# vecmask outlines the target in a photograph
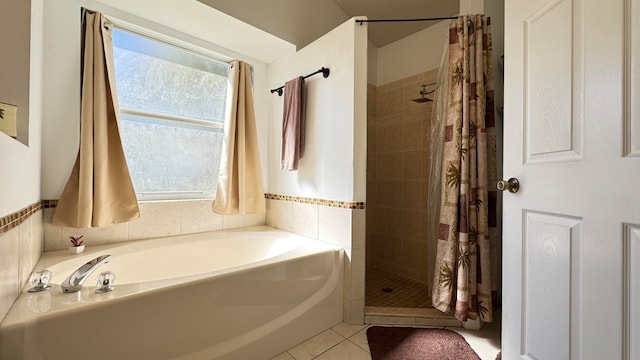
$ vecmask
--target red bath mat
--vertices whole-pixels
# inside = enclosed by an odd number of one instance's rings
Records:
[[[480,358],[469,345],[462,335],[450,330],[442,329],[373,326],[367,329],[367,336],[372,360],[422,360],[426,359],[443,360],[480,360]]]

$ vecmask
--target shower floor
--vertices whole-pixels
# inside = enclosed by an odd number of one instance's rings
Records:
[[[380,307],[409,308],[432,308],[429,294],[429,290],[427,285],[411,279],[377,268],[366,269],[365,294],[365,306]]]

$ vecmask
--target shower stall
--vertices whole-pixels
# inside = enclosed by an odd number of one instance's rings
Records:
[[[428,234],[433,230],[433,200],[429,197],[430,186],[439,181],[430,164],[433,141],[431,122],[436,90],[440,84],[438,80],[438,67],[403,79],[376,86],[369,84],[368,91],[367,198],[365,315],[423,315],[444,316],[431,307],[431,293],[437,240]]]
[[[367,196],[365,298],[365,323],[384,322],[409,325],[460,325],[468,319],[476,321],[473,326],[480,326],[480,320],[490,322],[499,302],[499,211],[500,201],[495,190],[496,163],[501,156],[500,140],[501,134],[495,120],[493,69],[500,64],[491,54],[492,42],[488,19],[476,14],[448,24],[441,38],[437,29],[432,32],[427,53],[420,54],[429,58],[422,72],[401,78],[405,72],[386,69],[389,65],[410,67],[406,54],[394,54],[394,61],[376,59],[378,85],[368,86],[367,145]],[[469,48],[482,52],[482,57],[462,53]],[[410,49],[425,45],[430,37],[425,36]],[[440,212],[441,200],[445,211],[441,225]],[[482,70],[477,87],[475,74]],[[444,40],[439,52],[437,40]],[[411,70],[421,70],[415,62]],[[455,24],[456,33],[448,31]],[[439,310],[432,307],[432,297]],[[450,36],[462,33],[467,37]],[[447,173],[442,174],[444,163]],[[456,286],[458,281],[467,285]],[[501,83],[501,74],[496,82]]]

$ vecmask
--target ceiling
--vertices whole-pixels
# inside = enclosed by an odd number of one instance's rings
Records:
[[[197,0],[203,3],[251,25],[285,40],[301,48],[318,38],[350,18],[356,16],[365,16],[370,19],[398,19],[455,16],[459,10],[459,1],[451,0],[268,0]],[[375,46],[381,47],[419,31],[435,23],[435,21],[413,22],[369,23],[369,38]]]
[[[333,0],[351,17],[361,15],[367,16],[370,19],[400,19],[419,18],[442,17],[454,16],[458,14],[459,10],[459,2],[451,0]],[[369,38],[378,48],[395,41],[410,35],[436,23],[436,21],[421,21],[419,22],[369,23]]]

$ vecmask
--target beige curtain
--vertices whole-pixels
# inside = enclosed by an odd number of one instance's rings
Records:
[[[449,90],[441,177],[442,181],[439,230],[432,302],[434,307],[444,312],[450,312],[454,307],[456,319],[463,320],[479,318],[491,323],[497,294],[496,209],[496,140],[494,120],[494,101],[490,27],[489,20],[482,15],[461,17],[451,22],[449,29]]]
[[[119,112],[117,102],[111,29],[111,25],[102,14],[88,11],[83,8],[81,109],[80,120],[80,146],[77,158],[70,177],[58,203],[51,222],[56,225],[82,228],[103,226],[130,221],[139,218],[138,204],[122,148],[119,130]]]
[[[226,116],[224,130],[224,137],[216,196],[213,207],[214,212],[221,214],[242,214],[261,213],[265,211],[265,202],[262,184],[252,89],[251,69],[249,65],[241,61],[234,60],[231,64],[227,89],[227,97]]]

